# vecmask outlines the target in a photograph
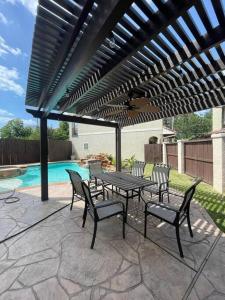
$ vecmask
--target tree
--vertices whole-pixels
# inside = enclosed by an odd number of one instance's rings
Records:
[[[2,138],[27,138],[31,135],[32,131],[32,128],[28,126],[26,127],[24,127],[23,121],[20,119],[14,119],[12,120],[11,120],[4,126],[0,129],[1,137]]]
[[[1,128],[0,129],[1,138],[16,138],[34,140],[39,140],[40,138],[40,129],[38,126],[34,127],[24,126],[23,121],[20,119],[14,119],[10,121],[7,124]],[[69,126],[67,122],[60,122],[59,124],[59,128],[56,128],[48,127],[48,138],[53,139],[63,140],[67,140],[69,137]]]
[[[63,121],[59,123],[59,128],[54,129],[53,138],[56,139],[61,140],[65,140],[69,139],[69,126],[67,122]]]
[[[188,114],[179,116],[176,117],[174,123],[174,129],[175,129],[177,133],[176,135],[177,139],[186,139],[197,138],[203,136],[208,133],[212,130],[212,112],[210,111],[205,114],[205,115],[201,116],[197,114],[193,113]]]
[[[29,140],[39,140],[40,138],[40,129],[37,125],[37,127],[33,128],[32,129],[31,135],[29,136]]]

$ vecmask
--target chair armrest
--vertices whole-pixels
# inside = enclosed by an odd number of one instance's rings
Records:
[[[91,191],[91,197],[93,198],[99,196],[99,195],[103,194],[103,191],[99,191],[95,190],[97,191]]]
[[[146,209],[149,204],[153,204],[159,206],[168,210],[175,211],[173,212],[179,213],[179,210],[171,207],[166,206],[165,204],[157,203],[152,201],[148,201],[145,205],[146,207]]]
[[[162,186],[166,184],[168,188],[168,185],[170,181],[169,180],[164,182],[163,182],[159,184],[159,189],[161,192]]]

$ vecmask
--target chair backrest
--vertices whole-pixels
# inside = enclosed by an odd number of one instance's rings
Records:
[[[165,164],[154,164],[153,170],[152,171],[151,180],[158,183],[158,184],[162,184],[163,182],[167,182],[169,180],[170,166],[169,166]]]
[[[82,186],[83,192],[88,210],[92,217],[97,218],[98,218],[97,210],[96,209],[93,201],[91,195],[89,186],[84,182],[82,182]]]
[[[91,179],[95,177],[95,175],[103,172],[102,167],[102,162],[100,161],[94,160],[96,161],[92,161],[88,162],[89,168],[90,177]]]
[[[186,191],[184,195],[184,199],[179,209],[180,212],[186,212],[188,208],[189,210],[190,203],[193,198],[197,185],[202,181],[202,178],[196,178],[194,181],[194,182]]]
[[[82,185],[82,179],[78,172],[72,170],[66,169],[67,173],[68,173],[74,190],[76,194],[80,195],[80,196],[84,197],[84,195]]]
[[[134,176],[141,177],[144,175],[144,170],[146,163],[141,161],[135,161],[133,165],[131,170],[131,174]]]

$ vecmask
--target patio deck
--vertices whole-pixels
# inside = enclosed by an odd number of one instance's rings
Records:
[[[191,209],[194,238],[190,237],[185,223],[181,230],[181,235],[185,258],[181,259],[178,252],[175,236],[174,228],[155,219],[149,217],[148,228],[148,235],[149,239],[145,239],[138,231],[143,232],[143,215],[140,211],[136,212],[135,207],[143,205],[135,201],[130,201],[128,224],[126,228],[126,239],[122,240],[122,227],[120,221],[115,218],[99,223],[96,241],[94,250],[90,250],[90,245],[93,227],[93,221],[88,217],[84,230],[81,225],[83,202],[76,202],[72,211],[67,206],[71,191],[69,184],[50,186],[50,200],[44,203],[40,201],[40,188],[25,189],[20,192],[21,201],[17,203],[8,205],[0,204],[1,228],[1,240],[40,221],[48,215],[53,214],[48,218],[7,241],[0,244],[0,299],[19,299],[23,300],[42,299],[53,300],[76,299],[132,299],[170,299],[174,300],[187,299],[191,300],[208,299],[225,299],[225,235],[220,232],[206,212],[193,200]]]

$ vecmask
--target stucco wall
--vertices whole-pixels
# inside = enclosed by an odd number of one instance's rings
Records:
[[[72,137],[72,131],[70,125],[70,140],[72,141],[73,149],[76,158],[82,158],[89,154],[97,154],[101,152],[111,154],[115,157],[115,130],[111,128],[81,124],[78,124],[78,137]],[[126,127],[122,129],[122,159],[127,158],[134,154],[136,158],[140,160],[144,160],[144,144],[148,143],[149,137],[154,136],[158,137],[158,139],[162,139],[162,120],[158,120],[156,121],[150,122],[132,126]],[[84,150],[84,144],[88,142],[88,150]]]
[[[223,114],[223,110],[225,109],[224,105],[223,107],[217,107],[213,108],[213,131],[218,130],[220,130],[223,126],[224,128],[224,122],[223,118],[224,118]]]

